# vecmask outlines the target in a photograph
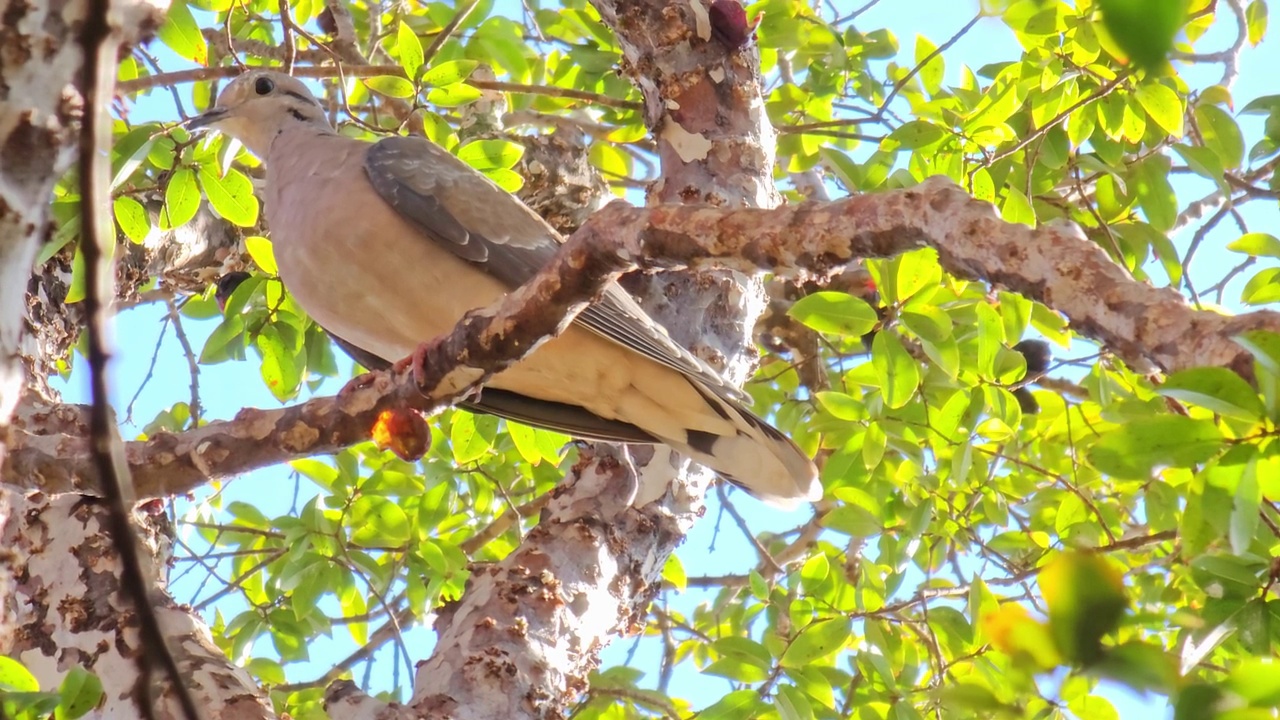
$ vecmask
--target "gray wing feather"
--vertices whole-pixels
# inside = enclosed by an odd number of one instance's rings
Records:
[[[521,202],[439,146],[423,138],[390,137],[371,145],[365,160],[365,171],[376,192],[400,215],[421,230],[423,234],[514,289],[528,280],[552,259],[561,240],[556,231]],[[723,397],[746,403],[748,396],[732,386],[699,359],[674,342],[619,285],[611,284],[599,299],[581,312],[575,322],[599,335],[699,381]]]

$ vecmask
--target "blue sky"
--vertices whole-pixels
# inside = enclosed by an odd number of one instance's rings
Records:
[[[905,58],[910,58],[917,33],[940,45],[974,15],[978,3],[947,0],[927,0],[918,2],[883,2],[860,18],[859,28],[887,27],[897,34]],[[121,412],[145,378],[161,328],[164,306],[152,305],[129,311],[119,319],[116,332],[117,352],[113,367],[116,404]],[[746,572],[755,564],[755,552],[728,519],[718,524],[714,499],[712,508],[678,552],[690,576]],[[200,368],[201,395],[207,418],[230,418],[243,406],[274,407],[279,405],[260,383],[255,362],[210,365]],[[136,424],[125,427],[124,436],[131,437],[161,409],[189,397],[189,377],[185,358],[170,329],[161,344],[151,380],[138,399],[133,414]],[[253,501],[269,515],[288,513],[319,491],[304,480],[297,487],[285,469],[277,468],[247,475],[227,485],[223,498]],[[947,53],[947,82],[957,81],[960,61],[974,68],[993,61],[1015,57],[1019,49],[1013,36],[998,19],[986,19]],[[1278,92],[1263,68],[1280,68],[1280,43],[1270,39],[1258,48],[1245,50],[1240,77],[1235,89],[1236,107],[1259,95]],[[338,627],[334,639],[322,639],[311,647],[313,662],[290,668],[290,681],[304,681],[316,676],[351,649],[350,638]],[[808,518],[808,509],[785,514],[769,509],[738,493],[734,500],[755,531],[791,529]],[[671,694],[688,698],[699,706],[729,689],[725,681],[692,673],[687,666],[671,685]],[[393,663],[390,645],[380,652],[371,678],[376,689],[390,688],[397,677],[402,687],[412,681],[402,661]],[[1164,707],[1164,700],[1143,701],[1119,689],[1107,691],[1124,718],[1151,717]],[[186,603],[208,595],[212,588],[197,588],[202,573],[194,572],[174,585],[175,598]],[[656,643],[636,649],[632,663],[652,674],[657,669]],[[186,321],[184,326],[197,353],[215,323]],[[631,641],[619,641],[605,651],[604,666],[626,662],[633,649]],[[1255,230],[1275,230],[1275,207],[1246,211],[1250,219],[1262,223]],[[417,629],[408,636],[414,661],[420,659],[431,636]],[[82,373],[78,373],[65,391],[68,400],[84,400]],[[690,609],[712,596],[690,591],[680,598],[679,606]],[[1209,256],[1201,269],[1208,276],[1221,275],[1225,263]],[[1229,41],[1230,32],[1219,38],[1212,35],[1199,46],[1214,51]],[[1241,118],[1248,136],[1257,137],[1261,120]],[[1200,84],[1202,70],[1186,73],[1192,85]],[[340,384],[332,381],[320,389],[320,395],[334,392]],[[1216,67],[1206,71],[1211,82],[1220,74]],[[355,679],[362,682],[364,668],[357,665]],[[1185,199],[1198,195],[1188,187]],[[1219,247],[1227,238],[1217,237]]]

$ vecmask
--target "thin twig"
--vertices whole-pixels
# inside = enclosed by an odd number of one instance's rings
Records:
[[[176,303],[170,297],[166,302],[168,309],[168,317],[186,357],[190,376],[190,390],[189,413],[192,427],[198,427],[202,408],[200,400],[199,377],[199,365],[195,354],[182,326]]]
[[[874,117],[876,121],[882,120],[892,102],[901,91],[932,59],[948,49],[969,31],[978,21],[984,17],[983,13],[979,12],[954,35],[935,49],[914,66],[907,74],[898,81],[880,105]]]
[[[125,420],[127,424],[133,422],[133,410],[136,402],[153,377],[155,369],[163,342],[169,326],[169,318],[167,317],[161,320],[161,328],[146,374],[126,407]]]
[[[477,88],[524,94],[581,100],[602,106],[628,110],[643,110],[643,103],[623,100],[596,93],[565,88],[496,81],[471,80],[467,83]],[[242,73],[240,68],[217,66],[191,69],[147,76],[120,83],[118,89],[120,94],[127,95],[172,84],[206,81],[219,78],[232,78]],[[397,65],[356,65],[348,64],[341,67],[331,65],[296,67],[293,73],[295,77],[320,79],[338,77],[351,77],[364,78],[385,75],[404,76],[404,69]]]
[[[724,483],[717,483],[716,489],[719,500],[737,526],[747,539],[755,548],[758,554],[761,566],[771,574],[782,573],[783,569],[772,556],[769,551],[752,532],[747,523],[727,496]]]
[[[293,33],[294,24],[290,11],[289,0],[279,0],[278,7],[281,19],[283,42],[283,69],[286,74],[292,74],[294,65],[296,48]]]
[[[111,204],[109,187],[110,173],[111,124],[106,112],[112,93],[117,48],[109,21],[110,0],[90,0],[79,38],[84,52],[81,82],[85,110],[80,135],[81,250],[85,264],[85,301],[92,404],[90,410],[90,453],[98,474],[113,542],[121,561],[120,589],[135,605],[140,631],[134,699],[140,712],[149,719],[156,717],[156,707],[151,696],[151,673],[154,663],[163,668],[186,720],[198,720],[202,717],[169,648],[150,599],[151,581],[143,564],[129,517],[133,496],[132,482],[112,413],[106,375],[107,367],[106,328],[113,291],[110,280],[113,274],[103,246],[114,239],[112,222],[107,210]]]
[[[433,40],[431,44],[424,52],[422,67],[428,67],[431,61],[447,41],[470,14],[479,4],[479,0],[474,0],[458,10],[451,19]],[[411,82],[417,78],[410,78]]]

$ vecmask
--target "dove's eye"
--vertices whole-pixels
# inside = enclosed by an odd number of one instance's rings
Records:
[[[266,77],[259,77],[255,83],[255,90],[258,95],[264,96],[269,94],[274,90],[275,86],[272,80]]]

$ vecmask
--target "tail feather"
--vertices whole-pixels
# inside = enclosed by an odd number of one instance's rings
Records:
[[[821,499],[823,491],[815,464],[791,439],[733,399],[725,398],[695,381],[691,381],[713,411],[732,425],[735,434],[716,434],[703,431],[687,430],[683,442],[676,438],[661,438],[666,442],[695,460],[712,468],[731,482],[767,503],[784,508],[793,508],[801,502],[813,502]]]

